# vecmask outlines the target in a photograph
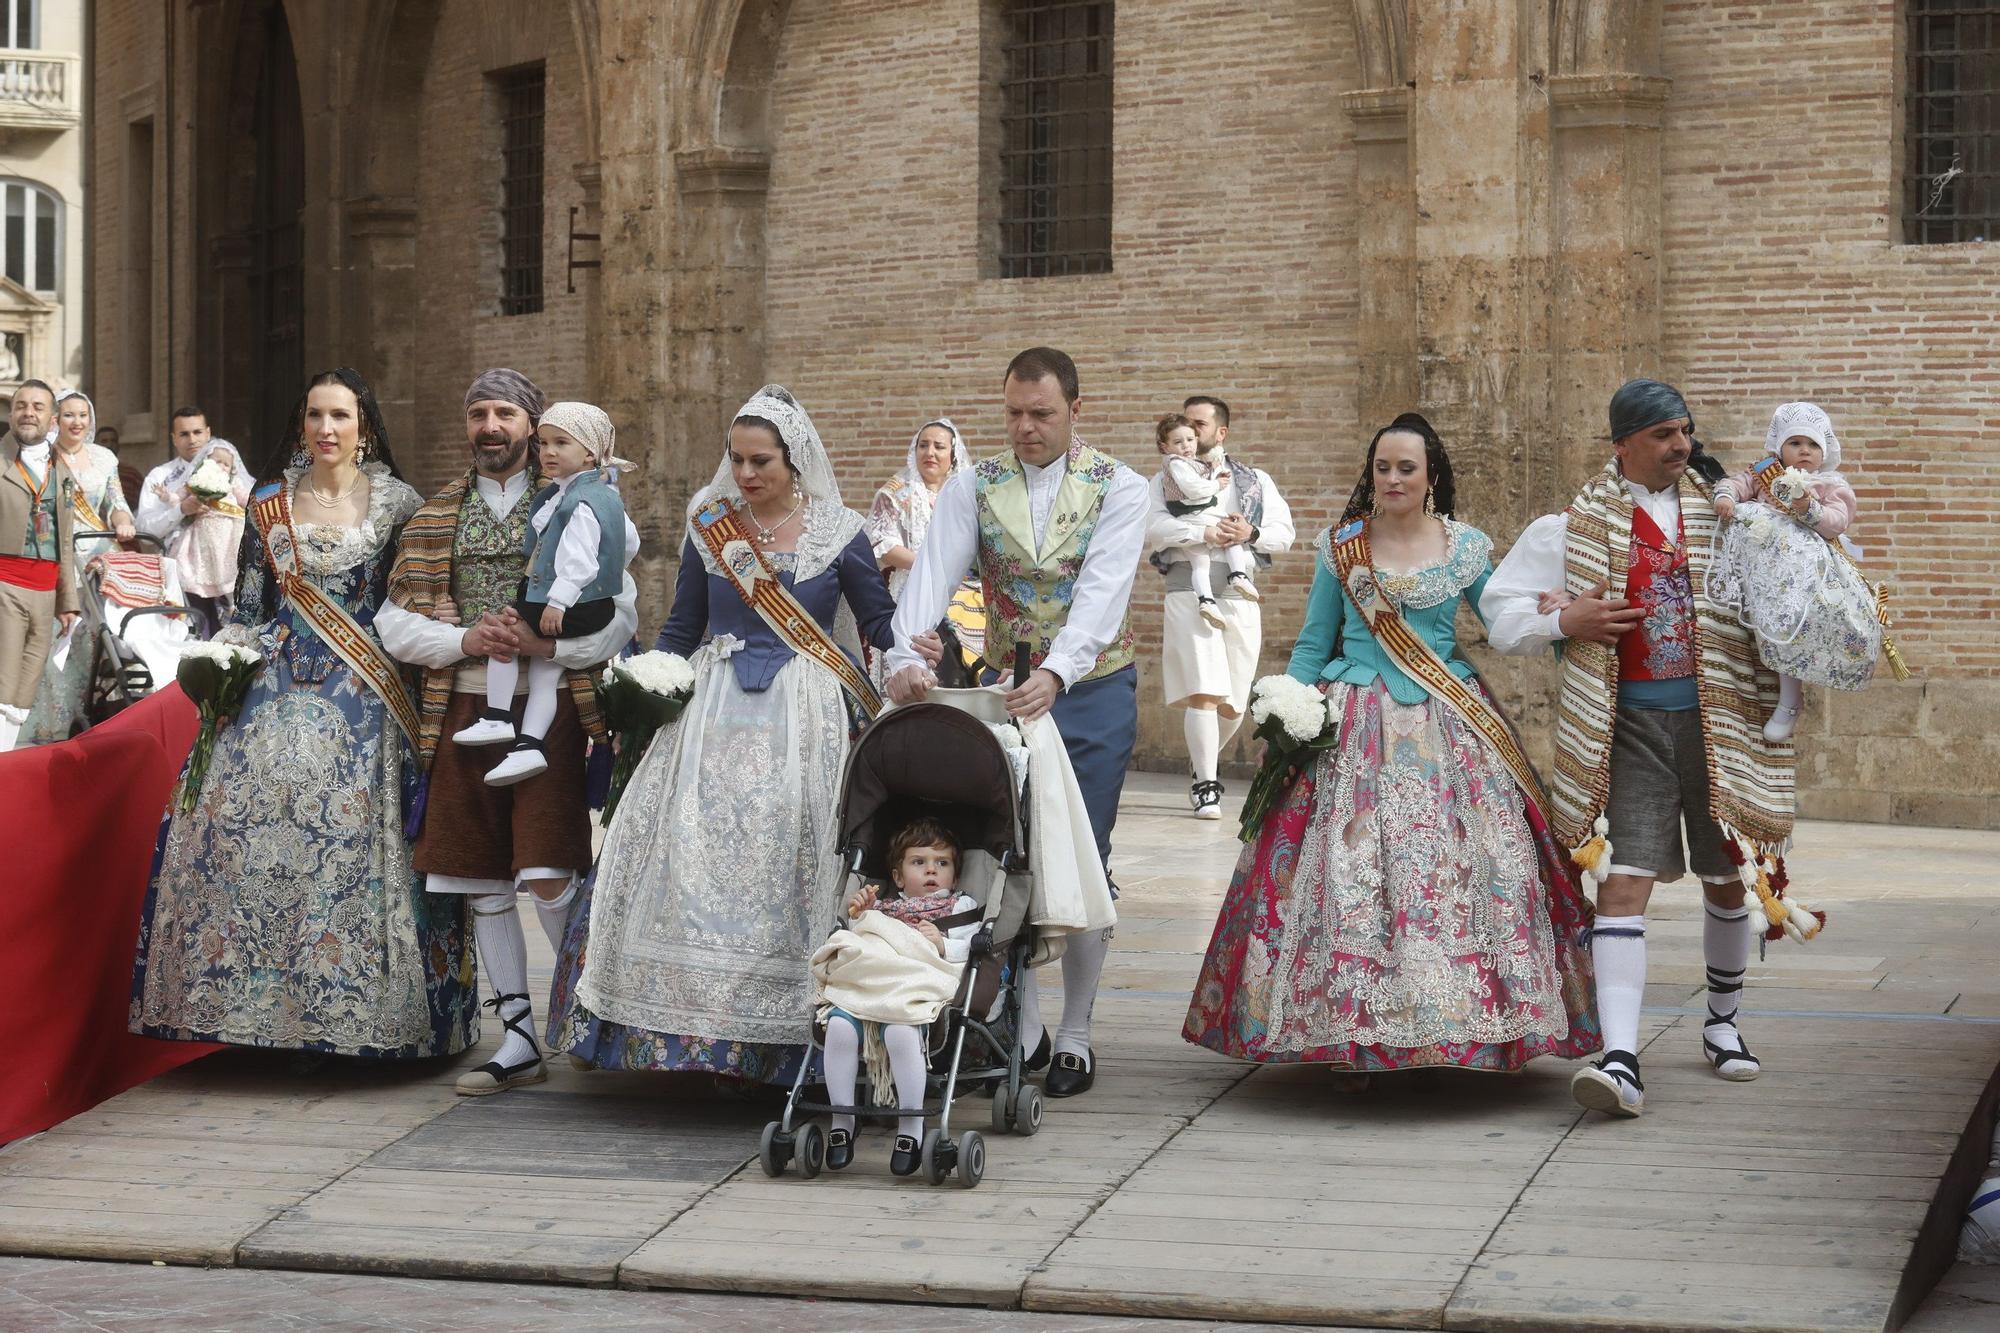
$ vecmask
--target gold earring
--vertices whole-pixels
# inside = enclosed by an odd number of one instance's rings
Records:
[[[1437,512],[1434,501],[1434,488],[1427,491],[1424,503],[1424,513],[1430,517],[1437,517]]]

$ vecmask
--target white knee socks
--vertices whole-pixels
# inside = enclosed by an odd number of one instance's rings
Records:
[[[504,661],[489,659],[487,663],[486,688],[487,708],[497,712],[510,714],[518,681],[519,661],[515,659]]]
[[[1779,675],[1779,690],[1778,707],[1788,709],[1796,714],[1802,703],[1802,683],[1798,678],[1787,675]]]
[[[1061,961],[1064,996],[1063,1015],[1053,1041],[1053,1053],[1073,1053],[1086,1059],[1086,1067],[1095,1067],[1090,1052],[1092,1012],[1110,941],[1110,927],[1102,930],[1070,936]]]
[[[888,1052],[898,1100],[898,1110],[920,1109],[924,1104],[926,1080],[926,1062],[921,1038],[916,1027],[903,1024],[885,1025],[882,1036]],[[921,1113],[898,1117],[897,1134],[909,1136],[921,1141],[924,1133],[924,1118]]]
[[[1213,709],[1189,708],[1184,712],[1184,730],[1194,781],[1211,781],[1216,778],[1220,749],[1219,714]]]
[[[536,657],[528,663],[529,689],[519,734],[541,740],[546,739],[556,709],[563,668],[551,658]]]
[[[576,897],[580,881],[578,876],[572,875],[565,890],[553,899],[544,899],[538,894],[533,895],[535,902],[538,919],[553,949],[560,956],[563,936],[570,908]]]
[[[472,921],[478,960],[495,995],[526,995],[528,990],[526,974],[526,947],[514,892],[510,890],[503,894],[478,895],[471,899]],[[534,1043],[509,1029],[503,1029],[503,1040],[494,1060],[504,1066],[519,1064],[540,1054]],[[523,999],[508,1002],[498,1011],[502,1020],[515,1019],[532,1010],[529,1000]]]
[[[1021,1013],[1017,1043],[1024,1057],[1032,1057],[1046,1034],[1039,1008],[1039,994],[1036,970],[1028,967],[1021,979]]]
[[[1708,1006],[1712,1015],[1733,1021],[1739,1009],[1740,996],[1753,940],[1748,924],[1749,909],[1747,904],[1731,909],[1724,909],[1704,901],[1703,943],[1708,985]]]
[[[1646,969],[1644,914],[1624,917],[1597,916],[1593,932],[1592,953],[1605,1052],[1622,1051],[1636,1055]]]
[[[1189,568],[1192,589],[1199,598],[1214,599],[1211,578],[1211,559],[1206,549],[1199,546],[1191,546],[1183,549]]]
[[[831,1016],[827,1023],[823,1053],[823,1064],[829,1102],[835,1105],[855,1105],[859,1065],[859,1035],[854,1023],[838,1016]],[[831,1129],[853,1132],[856,1123],[854,1114],[835,1113],[831,1118]]]
[[[1228,718],[1217,712],[1217,737],[1218,755],[1231,741],[1242,725],[1244,719],[1242,713]]]

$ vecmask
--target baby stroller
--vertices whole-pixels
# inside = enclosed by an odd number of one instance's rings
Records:
[[[160,541],[144,533],[133,538],[138,551],[120,551],[111,532],[78,532],[74,538],[85,574],[78,582],[82,612],[72,651],[90,653],[92,665],[84,721],[95,726],[171,681],[181,646],[191,632],[206,638],[207,618],[201,611],[182,605],[174,562],[164,557]]]
[[[954,1174],[960,1187],[973,1188],[985,1175],[985,1142],[977,1129],[952,1137],[954,1100],[968,1087],[993,1087],[992,1129],[1033,1136],[1042,1125],[1044,1105],[1042,1090],[1025,1082],[1018,1040],[1023,980],[1036,955],[1036,933],[1027,923],[1031,887],[1028,832],[1010,752],[975,710],[995,699],[990,690],[936,690],[928,701],[887,711],[858,738],[846,767],[838,810],[843,863],[839,901],[865,882],[887,883],[887,848],[896,831],[921,814],[939,820],[956,834],[963,850],[957,890],[979,903],[980,920],[957,993],[930,1025],[925,1108],[874,1107],[863,1073],[856,1106],[837,1106],[805,1096],[812,1059],[803,1060],[780,1119],[766,1124],[760,1144],[760,1165],[773,1178],[795,1159],[802,1177],[815,1178],[824,1166],[827,1138],[817,1114],[853,1114],[862,1122],[924,1112],[919,1173],[934,1186]],[[811,1048],[821,1048],[816,1028]]]

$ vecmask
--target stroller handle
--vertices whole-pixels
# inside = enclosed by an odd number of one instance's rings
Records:
[[[72,544],[80,549],[87,543],[120,541],[115,532],[108,530],[98,531],[93,530],[72,533]],[[135,531],[133,537],[121,540],[134,542],[142,549],[150,547],[154,554],[164,554],[164,543],[151,534]]]
[[[1029,656],[1029,647],[1024,641],[1015,645],[1013,672],[1013,684],[1017,688],[1025,684],[1031,672]]]

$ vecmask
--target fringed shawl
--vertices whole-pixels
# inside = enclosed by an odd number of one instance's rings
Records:
[[[1739,621],[1716,608],[1706,590],[1717,519],[1707,492],[1689,472],[1677,484],[1695,609],[1696,671],[1710,780],[1710,811],[1728,832],[1749,839],[1759,851],[1779,853],[1790,844],[1794,818],[1795,752],[1790,744],[1770,745],[1762,739],[1762,726],[1777,702],[1777,676],[1758,662],[1753,637]],[[1592,836],[1592,824],[1606,805],[1618,683],[1618,657],[1613,647],[1575,639],[1563,645],[1555,772],[1550,819],[1564,846],[1578,847]],[[1606,579],[1609,598],[1623,596],[1630,552],[1633,500],[1615,463],[1585,485],[1567,509],[1566,587],[1578,597]]]

